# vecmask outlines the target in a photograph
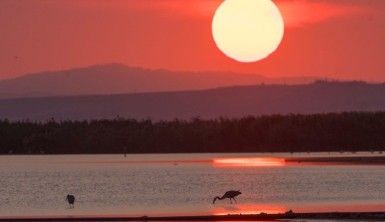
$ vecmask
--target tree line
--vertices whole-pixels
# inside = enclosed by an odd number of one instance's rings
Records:
[[[339,113],[300,115],[295,114],[289,115],[249,116],[242,118],[221,118],[206,120],[195,118],[190,120],[154,121],[149,119],[141,120],[116,118],[112,120],[73,121],[59,121],[51,120],[43,122],[0,120],[0,154],[76,154],[80,153],[89,154],[114,153],[181,153],[204,152],[304,152],[327,151],[370,151],[385,150],[385,112],[350,112],[348,113]]]

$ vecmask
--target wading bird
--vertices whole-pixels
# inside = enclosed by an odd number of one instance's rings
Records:
[[[75,197],[76,196],[72,195],[68,194],[66,198],[66,199],[68,202],[71,208],[72,207],[73,208],[74,207]]]
[[[241,194],[243,194],[238,190],[239,191],[230,190],[232,191],[227,191],[222,197],[216,196],[213,200],[213,204],[215,204],[216,200],[222,200],[226,198],[229,198],[230,200],[231,205],[232,203],[232,198],[236,203],[236,201],[235,197]]]

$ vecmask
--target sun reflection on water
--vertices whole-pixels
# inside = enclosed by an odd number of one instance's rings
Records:
[[[212,210],[212,214],[215,215],[241,214],[246,215],[265,213],[270,214],[274,214],[283,213],[287,210],[285,207],[277,205],[271,205],[251,204],[233,204],[235,205],[223,206],[219,206]]]
[[[254,158],[217,158],[213,159],[213,166],[216,167],[275,167],[284,166],[285,164],[285,159],[283,158],[263,157],[256,157]]]

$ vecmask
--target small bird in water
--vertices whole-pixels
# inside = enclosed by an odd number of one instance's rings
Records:
[[[68,194],[66,198],[66,199],[68,202],[71,208],[72,207],[73,208],[74,207],[75,197],[74,195]]]
[[[241,194],[243,194],[238,190],[239,191],[230,190],[232,191],[227,191],[222,197],[216,196],[213,200],[213,204],[215,204],[216,200],[222,200],[226,198],[229,198],[230,200],[231,205],[232,203],[232,198],[236,203],[236,201],[235,197]]]

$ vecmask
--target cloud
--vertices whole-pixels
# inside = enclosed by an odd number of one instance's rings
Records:
[[[128,12],[131,10],[136,11],[141,11],[149,13],[157,13],[162,12],[169,13],[173,15],[180,16],[195,17],[195,18],[211,16],[215,10],[220,4],[224,0],[112,0],[70,0],[66,1],[43,1],[37,3],[49,5],[66,6],[74,8],[97,9],[112,10],[124,10]]]
[[[193,17],[197,18],[204,17],[212,16],[215,11],[215,9],[219,6],[222,1],[220,0],[147,0],[141,2],[131,6],[138,9],[145,9],[165,11],[178,15]],[[149,1],[152,4],[148,4]]]
[[[339,18],[359,16],[369,13],[371,11],[369,7],[359,3],[355,0],[350,1],[334,0],[273,0],[279,7],[283,15],[287,27],[301,27],[310,24],[320,23]],[[212,16],[217,8],[223,0],[156,0],[142,0],[142,3],[150,1],[152,4],[135,5],[142,7],[142,9],[149,7],[153,9],[167,11],[184,16],[190,16],[195,18]]]
[[[136,11],[147,13],[164,15],[163,13],[175,16],[179,16],[197,19],[207,19],[212,17],[216,9],[224,0],[116,0],[112,1],[106,0],[70,0],[66,1],[40,1],[37,3],[44,4],[57,5],[57,7],[69,6],[74,7],[94,8],[106,10],[113,9],[113,10]],[[319,23],[338,18],[355,16],[364,14],[370,12],[370,8],[356,0],[273,0],[279,7],[283,15],[287,27],[300,27],[310,24]]]
[[[356,4],[350,3],[352,4],[342,3],[337,1],[323,0],[324,1],[316,0],[282,0],[276,2],[282,13],[287,27],[299,27],[311,24],[325,22],[334,19],[344,17],[350,17],[362,15],[366,14],[371,10],[367,7],[362,5]]]

